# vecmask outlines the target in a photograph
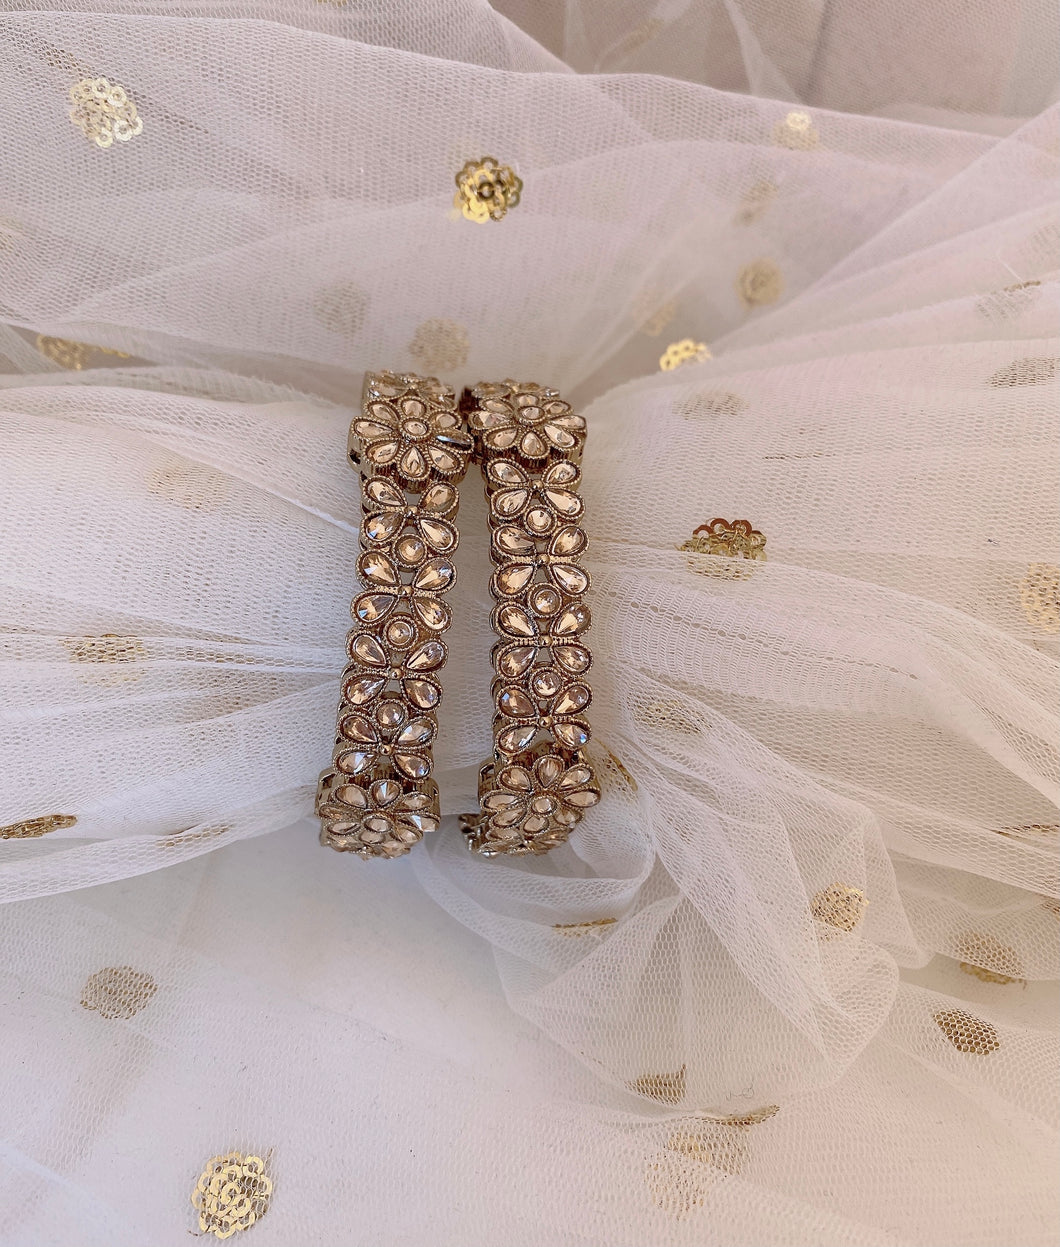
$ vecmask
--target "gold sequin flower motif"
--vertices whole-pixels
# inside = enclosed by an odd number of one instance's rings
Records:
[[[501,165],[495,158],[487,156],[477,161],[468,161],[456,176],[457,193],[454,198],[454,205],[470,222],[483,223],[489,220],[499,221],[519,203],[523,184],[521,180],[509,166]]]
[[[265,1161],[259,1156],[232,1152],[209,1159],[199,1179],[190,1201],[199,1214],[200,1230],[224,1240],[238,1231],[246,1231],[268,1211],[273,1191],[273,1183],[265,1171]]]
[[[112,83],[104,77],[82,79],[70,88],[69,95],[73,106],[69,114],[71,122],[82,131],[84,137],[100,148],[109,148],[115,141],[125,142],[142,133],[143,124],[136,107],[123,87]]]
[[[1060,633],[1060,567],[1053,564],[1037,563],[1030,565],[1020,584],[1020,598],[1026,616],[1031,624],[1050,634]]]
[[[697,553],[764,561],[766,557],[765,551],[766,537],[746,520],[727,521],[721,518],[716,518],[694,529],[692,539],[682,544],[680,549]]]
[[[690,338],[686,338],[670,344],[659,360],[659,366],[662,371],[671,371],[685,364],[702,362],[713,357],[706,343],[698,342]]]

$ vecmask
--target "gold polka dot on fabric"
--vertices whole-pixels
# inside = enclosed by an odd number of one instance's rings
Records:
[[[987,1055],[999,1049],[1001,1045],[996,1029],[988,1022],[960,1009],[951,1009],[934,1014],[934,1021],[952,1045],[959,1051],[966,1054]]]
[[[230,486],[230,477],[193,461],[174,461],[150,470],[147,479],[147,489],[149,493],[186,510],[206,513],[216,510],[227,497]]]
[[[780,298],[784,290],[784,280],[781,271],[773,261],[766,259],[757,259],[741,269],[736,282],[736,290],[744,304],[749,308],[772,304]]]
[[[620,760],[610,750],[603,750],[598,765],[598,773],[607,782],[609,787],[616,788],[630,795],[635,795],[638,790],[638,784],[634,777]]]
[[[157,842],[160,848],[169,849],[195,844],[205,843],[218,839],[233,830],[232,825],[227,823],[221,823],[212,825],[190,828],[164,836],[158,838]]]
[[[191,1199],[192,1205],[199,1213],[199,1227],[202,1232],[224,1239],[237,1232],[247,1231],[269,1211],[273,1190],[273,1182],[266,1172],[267,1159],[234,1151],[210,1158],[200,1175]]]
[[[113,634],[104,634],[97,636],[60,638],[60,642],[68,653],[71,661],[78,664],[87,664],[86,670],[78,672],[82,677],[109,686],[142,679],[143,669],[137,668],[132,670],[114,669],[114,664],[133,664],[146,658],[146,650],[142,641],[138,637]]]
[[[1041,283],[1037,279],[1010,285],[986,295],[977,302],[976,310],[989,321],[996,323],[1016,319],[1032,307],[1042,296]]]
[[[847,932],[853,931],[861,921],[868,902],[864,892],[854,887],[836,882],[815,894],[811,903],[811,911],[815,919],[839,930]]]
[[[684,1098],[686,1083],[686,1066],[682,1065],[680,1069],[672,1073],[649,1074],[628,1082],[629,1088],[637,1094],[669,1104],[677,1104]]]
[[[632,717],[643,726],[664,728],[688,734],[699,734],[701,724],[685,709],[681,702],[671,699],[658,698],[644,703],[636,702],[632,708]]]
[[[735,416],[741,414],[749,405],[746,399],[733,392],[717,390],[698,393],[679,400],[674,405],[675,413],[683,417],[692,419],[717,416]]]
[[[762,216],[779,194],[779,187],[774,181],[762,179],[756,182],[745,192],[733,219],[734,224],[746,226],[751,224]]]
[[[22,839],[37,838],[58,830],[69,828],[77,824],[77,816],[65,814],[51,814],[19,821],[5,826],[0,826],[0,839]]]
[[[498,221],[504,218],[508,211],[519,204],[523,187],[522,181],[509,166],[500,164],[495,158],[487,156],[477,160],[468,161],[456,175],[457,192],[454,198],[454,207],[459,210],[465,219],[478,223],[484,223],[490,220]]]
[[[420,367],[432,373],[450,372],[466,364],[470,349],[470,340],[467,330],[457,322],[441,318],[424,320],[416,329],[408,348],[410,354]]]
[[[319,289],[313,300],[313,313],[317,321],[328,331],[347,340],[354,340],[362,330],[367,315],[369,303],[368,295],[354,283],[338,283]]]
[[[668,1136],[664,1149],[650,1159],[646,1175],[647,1184],[654,1202],[663,1210],[678,1218],[687,1215],[703,1204],[710,1187],[717,1176],[724,1174],[735,1176],[743,1171],[751,1156],[749,1135],[751,1127],[776,1115],[780,1107],[773,1105],[745,1114],[736,1114],[726,1117],[699,1116]]]
[[[690,338],[686,338],[670,344],[659,360],[659,367],[661,371],[671,371],[686,364],[702,362],[713,357],[706,344]]]
[[[820,135],[810,115],[803,111],[793,110],[788,113],[785,118],[774,127],[773,134],[774,143],[791,150],[808,151],[818,147],[820,143]]]
[[[975,968],[993,976],[985,981],[997,981],[999,977],[1008,982],[1021,980],[1024,970],[1021,959],[1016,950],[998,940],[995,936],[974,931],[966,931],[957,935],[952,942],[953,955],[962,962],[961,968],[969,967],[967,973],[975,973]]]
[[[82,78],[70,88],[69,95],[72,105],[69,115],[72,124],[80,130],[86,139],[101,149],[110,148],[115,141],[125,142],[142,133],[143,123],[133,102],[123,86],[111,83],[106,77]]]
[[[1025,615],[1031,624],[1048,634],[1060,633],[1060,566],[1046,563],[1036,563],[1029,566],[1019,585],[1020,599]]]
[[[961,971],[983,982],[1001,985],[1007,985],[1015,983],[1025,983],[1023,979],[1002,974],[974,964],[961,961],[958,966]]]
[[[1060,371],[1060,359],[1053,357],[1024,357],[1000,368],[988,378],[988,384],[996,388],[1044,384],[1054,380]]]
[[[103,1018],[129,1020],[148,1004],[158,990],[156,982],[151,975],[128,966],[104,968],[91,975],[84,984],[80,1003],[84,1009],[98,1011]]]
[[[618,923],[616,918],[603,918],[576,923],[553,924],[553,929],[564,936],[577,937],[602,933],[602,929]]]
[[[996,833],[1007,837],[1032,841],[1043,836],[1056,835],[1060,832],[1060,824],[1028,824],[1004,827],[995,829]]]
[[[694,555],[718,556],[734,560],[732,564],[720,564],[712,560],[704,563],[695,558],[687,560],[689,568],[697,574],[733,580],[745,579],[752,574],[754,563],[766,561],[766,536],[745,520],[728,521],[716,518],[694,530],[692,537],[679,545],[677,550]]]
[[[82,342],[39,334],[35,340],[36,349],[43,356],[66,370],[79,371],[87,367],[96,353],[126,359],[131,358],[127,353]]]

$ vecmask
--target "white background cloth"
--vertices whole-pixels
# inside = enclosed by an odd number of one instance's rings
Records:
[[[3,183],[0,208],[0,825],[65,814],[72,825],[1,840],[0,1242],[170,1247],[198,1228],[189,1196],[207,1159],[233,1149],[265,1155],[276,1192],[248,1243],[367,1247],[645,1247],[664,1244],[985,1247],[1055,1243],[1057,890],[1057,160],[1053,5],[1005,1],[566,3],[93,3],[7,5],[0,22]],[[606,791],[568,846],[534,862],[469,858],[452,819],[406,860],[365,865],[317,846],[311,794],[330,747],[354,574],[359,498],[343,449],[363,370],[438,368],[452,384],[510,376],[556,384],[588,417],[584,491],[591,544],[594,753]],[[469,477],[436,764],[446,814],[470,808],[490,735],[485,509]],[[69,87],[101,74],[126,88],[143,133],[100,150],[69,120]],[[455,173],[487,153],[517,170],[525,189],[504,220],[477,226],[452,210]],[[766,535],[768,562],[744,566],[679,548],[713,517],[746,518]],[[114,1009],[98,976],[125,966],[141,987],[133,1007]],[[660,372],[668,342],[709,343],[713,359]],[[848,931],[833,898],[868,898]]]

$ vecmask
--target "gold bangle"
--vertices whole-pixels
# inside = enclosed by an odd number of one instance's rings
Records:
[[[332,765],[321,775],[317,798],[322,844],[365,857],[400,857],[440,822],[438,787],[430,777],[441,689],[436,676],[448,658],[443,636],[452,618],[444,596],[456,581],[455,553],[460,539],[454,521],[459,502],[458,484],[466,471],[473,444],[457,411],[454,391],[433,378],[384,372],[365,375],[361,414],[351,422],[348,457],[361,471],[363,517],[358,572],[363,588],[350,607],[356,624],[347,637],[349,664],[344,672]]]
[[[490,620],[498,639],[493,648],[494,753],[479,771],[479,813],[462,815],[461,824],[471,850],[484,855],[543,853],[565,841],[585,810],[601,798],[584,751],[591,734],[583,714],[592,699],[586,678],[592,659],[583,637],[592,622],[584,598],[590,586],[590,575],[578,564],[588,545],[585,531],[576,523],[583,514],[579,466],[585,439],[585,421],[551,388],[507,381],[502,384],[482,383],[464,392],[461,401],[483,470],[491,534],[493,612]]]

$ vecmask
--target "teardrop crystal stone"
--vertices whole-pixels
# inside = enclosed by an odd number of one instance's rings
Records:
[[[368,415],[384,423],[396,427],[398,416],[396,409],[390,404],[385,402],[375,401],[367,405]]]
[[[523,424],[535,424],[541,419],[542,413],[535,396],[525,395],[519,395],[516,400],[519,408],[518,417]]]
[[[527,476],[518,465],[507,460],[491,461],[488,466],[487,473],[489,480],[495,484],[514,487],[525,487],[528,482]]]
[[[534,589],[530,596],[531,605],[539,614],[547,616],[555,613],[562,604],[562,599],[557,590],[548,586],[544,586]]]
[[[425,754],[397,752],[393,756],[394,763],[402,773],[412,780],[420,780],[426,778],[431,773],[431,759]]]
[[[412,651],[405,664],[408,670],[418,672],[427,672],[435,670],[446,661],[446,647],[440,640],[431,640],[425,642]]]
[[[431,430],[425,421],[418,419],[407,419],[402,422],[402,431],[407,438],[417,440],[425,438]]]
[[[375,440],[394,437],[394,427],[376,421],[365,419],[359,419],[354,422],[353,427],[355,434],[362,439]]]
[[[435,729],[434,723],[430,719],[422,718],[414,720],[403,729],[397,739],[397,745],[406,748],[411,748],[425,745],[431,740]]]
[[[392,462],[397,456],[401,445],[395,440],[387,440],[373,443],[367,446],[364,453],[371,463],[377,466],[384,466]]]
[[[519,766],[510,766],[502,769],[498,778],[500,783],[514,792],[521,793],[527,793],[531,791],[533,785],[532,776],[526,768]],[[513,797],[512,801],[519,800]],[[503,794],[493,794],[498,796]]]
[[[513,604],[507,604],[498,611],[497,618],[499,629],[515,637],[533,637],[536,633],[536,628],[528,613],[523,607]]]
[[[430,814],[407,814],[403,816],[406,823],[414,827],[419,831],[421,835],[436,831],[439,825],[439,820]]]
[[[429,597],[414,598],[412,603],[413,609],[424,625],[432,631],[439,632],[443,631],[449,626],[451,619],[451,614],[447,606],[437,598]]]
[[[352,612],[355,618],[362,622],[369,623],[375,622],[381,619],[392,610],[396,602],[396,598],[392,594],[376,593],[367,593],[359,596],[354,600]]]
[[[545,488],[543,492],[545,497],[556,512],[563,516],[574,517],[582,513],[583,503],[579,495],[565,489]]]
[[[461,466],[461,460],[447,449],[433,443],[428,445],[427,452],[433,466],[438,471],[444,473],[452,473],[458,471]]]
[[[427,461],[419,447],[414,445],[408,448],[401,457],[399,469],[403,475],[413,480],[419,480],[426,476],[428,471]]]
[[[562,789],[577,787],[589,783],[593,778],[593,773],[590,767],[580,763],[576,763],[568,768],[558,786]]]
[[[366,704],[372,700],[381,692],[385,682],[384,678],[373,676],[363,676],[346,682],[344,693],[346,699],[351,705],[358,706]]]
[[[535,569],[533,565],[527,564],[515,564],[499,570],[494,574],[494,586],[501,595],[508,596],[513,596],[521,592],[532,579]]]
[[[490,839],[502,843],[510,843],[520,840],[522,836],[521,829],[517,826],[507,826],[499,823],[495,817],[491,822],[488,832]]]
[[[381,542],[390,540],[401,528],[404,522],[404,514],[400,511],[395,512],[385,512],[366,518],[364,522],[364,534],[370,541]]]
[[[551,487],[557,487],[570,486],[579,477],[578,467],[569,461],[560,461],[549,468],[544,474],[542,480],[544,485]]]
[[[376,477],[367,482],[364,487],[365,496],[371,502],[377,505],[391,507],[405,507],[405,496],[404,491],[392,481],[386,478]]]
[[[549,533],[555,524],[555,517],[546,507],[533,507],[528,510],[524,518],[527,529],[531,532],[540,535],[545,535]]]
[[[390,620],[385,626],[384,634],[388,643],[393,647],[399,649],[406,648],[415,639],[417,631],[413,622],[408,616],[400,616]]]
[[[406,535],[398,540],[394,548],[399,561],[408,566],[414,566],[421,562],[426,555],[426,548],[424,543],[418,536]]]
[[[437,789],[433,783],[428,786],[428,791],[422,791],[407,793],[402,807],[407,811],[412,810],[425,810],[437,804]]]
[[[405,825],[395,827],[393,834],[395,838],[405,844],[411,844],[418,843],[422,838],[422,834],[418,829]]]
[[[575,526],[568,526],[559,530],[552,539],[549,548],[550,555],[570,558],[577,556],[585,549],[587,542],[586,534],[582,529]]]
[[[390,779],[384,779],[374,782],[369,789],[369,795],[378,807],[384,807],[396,800],[401,794],[401,787],[399,783]]]
[[[558,664],[571,673],[576,675],[583,674],[591,664],[591,656],[588,650],[581,646],[572,645],[553,647],[553,654]]]
[[[559,636],[573,635],[588,629],[590,622],[590,615],[587,607],[579,603],[566,608],[555,618],[552,624],[552,631],[554,635]]]
[[[588,726],[579,720],[570,720],[568,721],[555,723],[552,728],[553,734],[559,743],[569,748],[576,749],[585,746],[590,738]]]
[[[510,418],[514,414],[511,404],[502,398],[491,397],[483,400],[481,406],[484,411],[500,414]]]
[[[516,439],[517,431],[513,426],[494,428],[483,435],[483,440],[490,449],[496,451],[505,451],[511,448]]]
[[[579,712],[587,707],[591,700],[591,693],[587,685],[581,684],[575,684],[566,689],[560,696],[552,709],[552,714],[563,715],[568,715]]]
[[[375,756],[374,752],[354,750],[345,752],[339,755],[336,764],[339,770],[346,774],[355,775],[364,771],[371,763]]]
[[[397,698],[389,697],[381,700],[376,708],[375,715],[376,722],[387,732],[401,727],[407,720],[407,712],[402,701]]]
[[[446,553],[455,547],[457,543],[456,532],[452,525],[444,521],[428,517],[421,517],[418,522],[419,531],[432,548],[439,553]]]
[[[513,488],[504,490],[494,495],[490,501],[490,507],[493,513],[503,518],[509,518],[519,513],[526,504],[529,496],[528,490],[524,488]]]
[[[539,698],[550,698],[557,695],[563,687],[563,681],[559,672],[551,668],[545,668],[536,672],[531,679],[531,687],[534,694]]]
[[[414,588],[421,591],[438,592],[448,589],[453,583],[455,579],[455,568],[452,562],[446,559],[438,557],[428,560],[416,574],[413,581]]]
[[[453,485],[446,483],[439,483],[432,486],[422,495],[420,507],[436,514],[444,514],[456,505],[458,498],[458,491]]]
[[[334,792],[335,798],[345,804],[357,809],[365,808],[365,795],[363,789],[355,785],[343,785]]]
[[[366,826],[361,832],[359,837],[362,843],[369,845],[374,845],[386,838],[386,830],[377,830]]]
[[[559,450],[570,450],[576,443],[576,439],[571,433],[552,422],[548,422],[543,427],[543,431],[549,442]]]
[[[520,689],[506,689],[498,698],[498,706],[502,712],[510,717],[522,718],[534,715],[536,711],[536,707],[532,699]]]
[[[362,554],[358,562],[358,570],[362,579],[376,585],[389,588],[395,587],[400,583],[397,571],[390,559],[384,554],[377,552],[367,552]]]
[[[498,671],[504,676],[514,679],[523,675],[533,662],[537,652],[536,647],[526,646],[514,646],[507,649],[498,656],[497,665]]]
[[[531,835],[542,831],[548,826],[549,822],[548,818],[535,813],[528,816],[524,821],[522,826],[524,833]]]
[[[404,692],[410,703],[418,709],[427,710],[434,708],[440,700],[440,688],[431,681],[418,679],[406,679],[403,683]]]
[[[535,767],[535,773],[540,784],[544,787],[550,786],[564,771],[562,760],[554,755],[547,755],[537,760]]]
[[[420,418],[426,413],[426,407],[422,400],[412,397],[407,397],[401,401],[400,405],[403,414],[407,417]]]
[[[529,431],[523,434],[520,444],[520,448],[525,457],[535,459],[543,457],[548,453],[548,445],[536,431]]]
[[[588,574],[580,568],[569,564],[553,564],[550,570],[554,579],[567,594],[576,595],[583,593],[587,590],[589,582]]]
[[[536,544],[531,538],[524,534],[520,528],[514,525],[506,525],[498,528],[493,534],[493,543],[497,551],[504,555],[515,557],[526,557],[536,552]]]
[[[343,720],[340,727],[341,734],[348,740],[361,743],[374,743],[376,738],[374,729],[369,719],[362,715],[350,715]]]
[[[498,735],[497,742],[500,752],[507,755],[519,754],[529,746],[537,733],[538,728],[535,723],[505,729]]]
[[[388,665],[387,655],[376,637],[366,633],[362,633],[355,636],[350,644],[349,651],[353,659],[365,665],[375,667],[384,667]]]
[[[583,808],[587,808],[599,802],[599,793],[592,789],[587,788],[565,794],[564,799],[569,803],[577,807]]]

